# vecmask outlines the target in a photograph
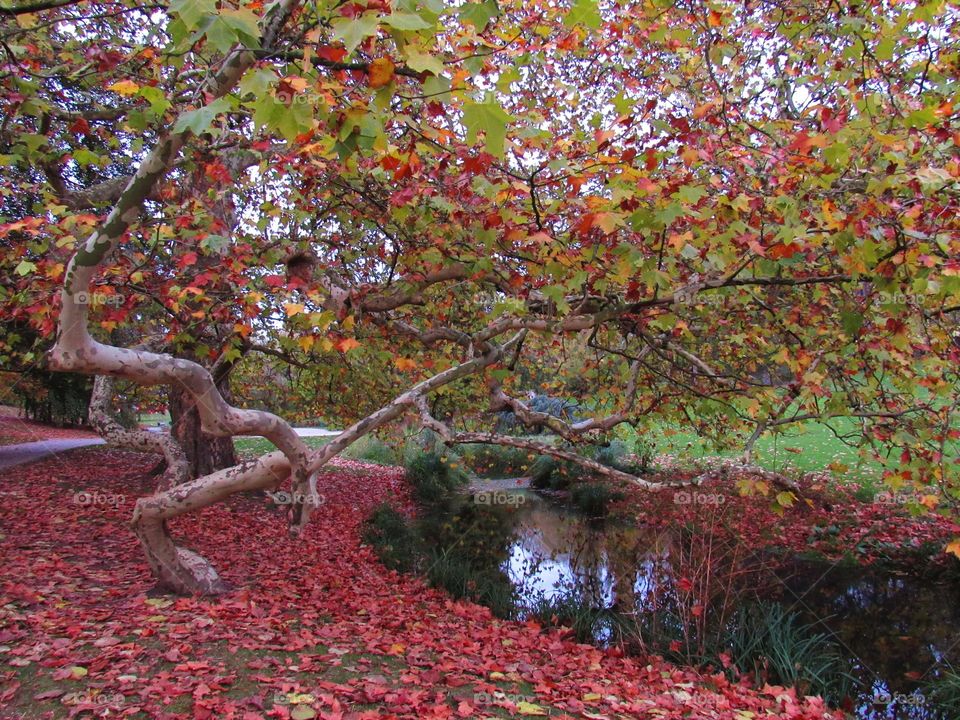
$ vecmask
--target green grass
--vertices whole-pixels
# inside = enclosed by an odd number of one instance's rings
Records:
[[[813,421],[786,426],[781,433],[769,433],[759,438],[753,451],[757,463],[767,469],[780,471],[791,468],[804,472],[821,471],[833,466],[847,468],[839,474],[849,479],[860,481],[879,478],[885,466],[866,452],[862,458],[858,448],[847,445],[826,425]],[[694,433],[663,427],[655,432],[658,453],[676,455],[685,460],[709,457],[736,457],[742,453],[742,442],[729,450],[718,450]],[[857,431],[855,420],[846,418],[833,418],[829,424],[841,435]],[[890,465],[895,464],[897,458],[892,458]]]
[[[137,416],[137,422],[143,425],[155,425],[159,422],[169,424],[171,420],[169,413],[148,413]]]
[[[354,442],[342,452],[342,457],[372,463],[389,466],[400,465],[402,460],[399,453],[389,445],[379,438],[373,435],[365,435]]]
[[[242,438],[235,438],[234,443],[237,453],[243,455],[251,455],[257,457],[261,455],[275,451],[277,449],[268,439],[261,437],[246,437]],[[302,439],[307,446],[314,449],[321,447],[329,442],[335,436],[320,436],[316,437],[303,437]]]

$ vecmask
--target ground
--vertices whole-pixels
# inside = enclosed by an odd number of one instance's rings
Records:
[[[126,526],[135,498],[152,490],[143,474],[156,463],[153,457],[99,448],[73,451],[68,466],[58,459],[25,465],[0,474],[0,550],[5,570],[0,586],[0,718],[56,718],[85,709],[101,715],[162,718],[373,717],[422,718],[534,716],[612,718],[833,718],[818,699],[797,699],[792,691],[768,687],[756,689],[676,668],[654,657],[636,658],[575,643],[563,630],[542,631],[537,625],[495,620],[485,608],[448,598],[416,578],[387,571],[358,539],[363,518],[384,497],[410,505],[407,486],[400,470],[341,460],[320,478],[325,501],[303,539],[289,539],[281,514],[259,497],[242,496],[172,523],[175,535],[212,560],[235,589],[216,599],[176,598],[157,592],[138,545]]]
[[[49,439],[98,438],[97,434],[92,431],[72,428],[54,428],[23,419],[17,415],[16,409],[9,406],[0,406],[0,446],[33,442]]]

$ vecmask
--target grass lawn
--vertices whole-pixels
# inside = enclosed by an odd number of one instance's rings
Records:
[[[838,436],[856,432],[856,421],[848,418],[835,418],[830,421],[830,426],[815,422],[799,423],[787,426],[780,433],[768,433],[756,441],[754,452],[756,462],[767,469],[780,471],[790,468],[805,472],[832,469],[835,475],[854,481],[861,482],[879,479],[885,466],[869,453],[869,447],[862,449],[845,444]],[[733,457],[741,455],[742,443],[732,450],[718,450],[694,433],[666,427],[657,432],[656,448],[658,453],[675,455],[681,458],[697,459],[712,456]],[[896,464],[896,458],[891,458],[891,466]]]
[[[234,438],[234,445],[237,452],[242,455],[259,456],[266,453],[272,452],[277,449],[270,441],[262,437],[246,437],[244,438]],[[307,446],[311,448],[319,448],[331,441],[336,436],[320,436],[316,437],[303,437],[302,439]]]
[[[138,418],[138,422],[143,425],[155,425],[158,423],[164,423],[169,424],[171,421],[169,413],[148,413],[146,414],[141,414]]]

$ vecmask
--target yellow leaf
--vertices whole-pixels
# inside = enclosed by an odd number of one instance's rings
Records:
[[[791,492],[786,490],[777,494],[777,504],[781,507],[793,507],[793,503],[798,497]]]
[[[938,506],[940,498],[936,495],[931,494],[923,495],[919,502],[925,507],[932,510]]]
[[[71,666],[69,670],[71,678],[78,680],[84,677],[88,674],[88,670],[84,667],[80,666]]]
[[[298,343],[300,347],[303,351],[309,351],[312,347],[315,341],[315,337],[307,335],[309,336],[303,336],[298,339]]]
[[[600,700],[602,696],[598,693],[587,693],[583,695],[582,700],[585,702],[592,702]]]
[[[952,554],[960,559],[960,538],[954,538],[945,548],[945,552]]]
[[[288,303],[284,306],[287,317],[292,317],[304,311],[304,305],[295,303]]]
[[[121,80],[107,87],[107,89],[123,96],[131,96],[135,94],[139,91],[140,87],[138,84],[130,80]]]
[[[541,707],[537,705],[523,701],[522,701],[517,704],[517,710],[520,715],[531,716],[546,716],[547,712]]]

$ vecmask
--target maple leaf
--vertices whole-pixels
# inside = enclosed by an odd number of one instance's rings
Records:
[[[371,88],[380,88],[389,84],[393,79],[395,68],[394,63],[388,58],[377,58],[370,63],[368,70],[368,81]]]
[[[945,553],[951,554],[960,559],[960,538],[955,538],[946,545],[944,549]]]
[[[336,348],[341,352],[346,353],[361,346],[361,345],[355,338],[346,338],[339,341],[335,344]]]

